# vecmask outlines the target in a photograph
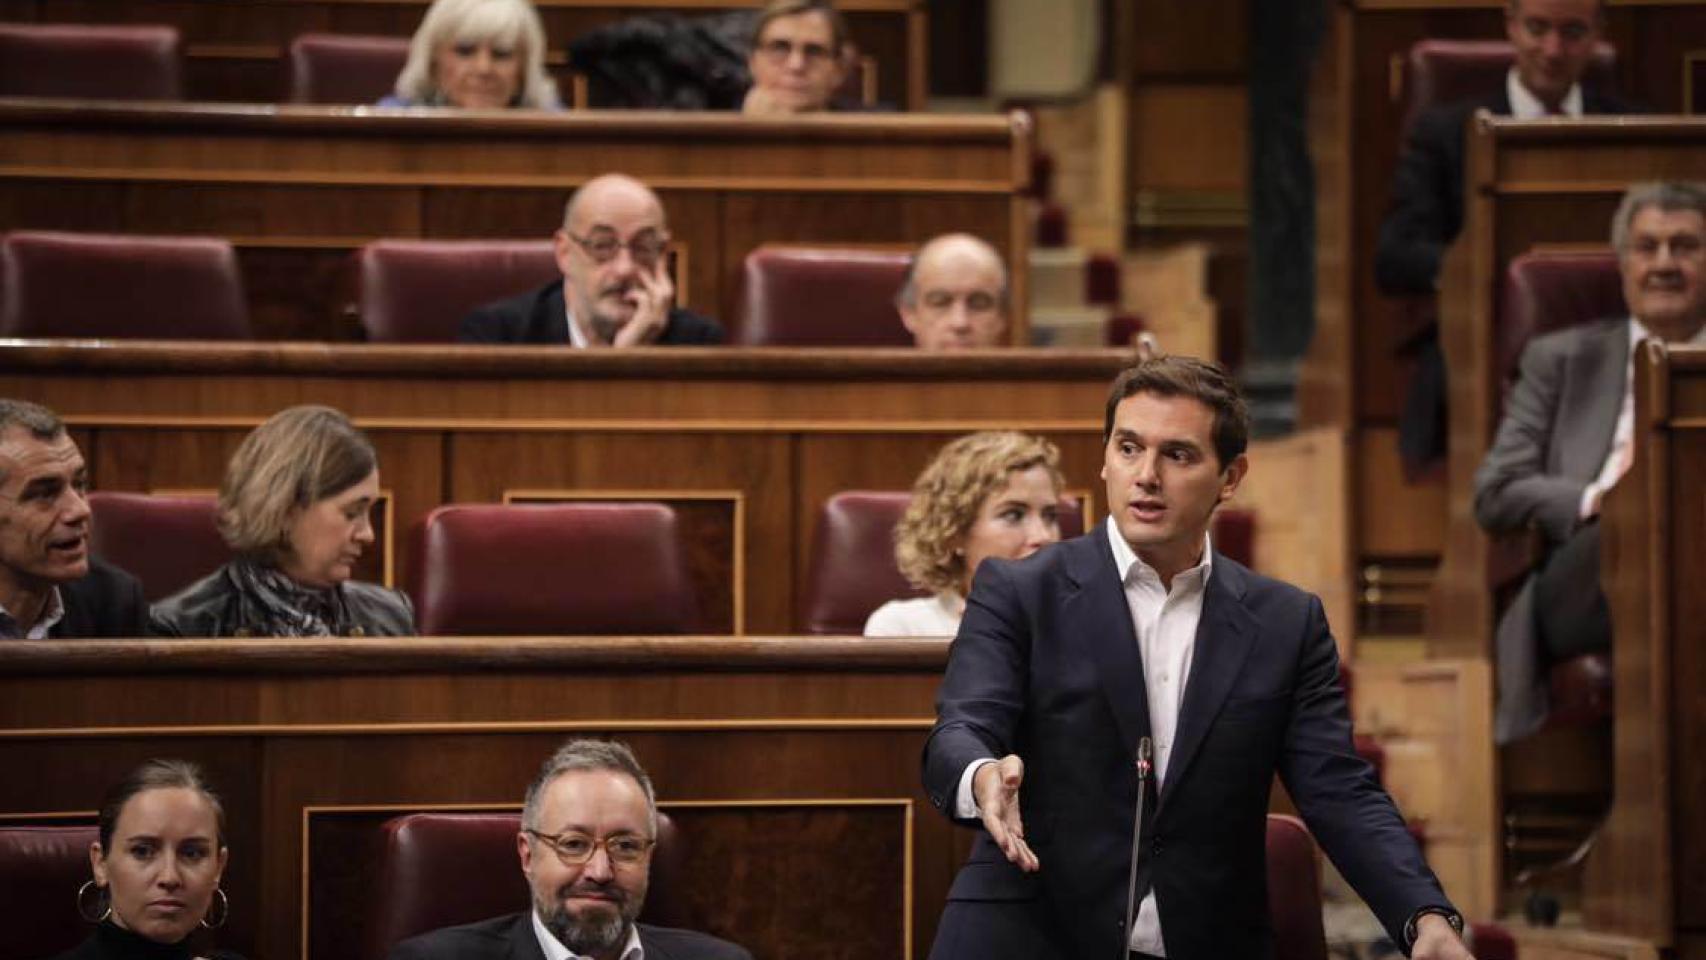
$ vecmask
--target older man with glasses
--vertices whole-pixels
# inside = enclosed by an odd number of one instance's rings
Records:
[[[726,338],[718,322],[674,306],[675,287],[669,272],[669,233],[662,204],[651,188],[631,177],[613,173],[596,177],[579,188],[566,203],[563,226],[554,235],[555,258],[563,278],[540,289],[480,307],[463,320],[459,334],[462,342],[564,344],[575,347],[719,344]]]
[[[427,933],[400,943],[391,953],[391,960],[750,960],[744,948],[701,933],[636,923],[647,892],[651,857],[657,836],[657,814],[652,783],[629,749],[618,741],[574,740],[563,746],[547,761],[527,791],[517,846],[521,868],[531,888],[532,911]]]

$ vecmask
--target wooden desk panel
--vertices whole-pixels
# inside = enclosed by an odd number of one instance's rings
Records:
[[[818,507],[841,488],[907,489],[926,459],[951,436],[977,429],[1030,429],[1059,443],[1070,483],[1093,486],[1101,455],[1101,413],[1108,383],[1128,359],[1118,351],[993,350],[953,357],[904,349],[852,350],[665,348],[611,354],[501,347],[375,346],[42,342],[0,345],[0,395],[42,402],[62,414],[77,432],[97,489],[142,491],[217,487],[227,458],[246,431],[284,406],[312,402],[338,406],[371,433],[380,451],[382,482],[393,494],[396,545],[428,510],[444,502],[500,502],[513,491],[558,490],[597,496],[646,491],[742,498],[741,527],[729,533],[740,554],[722,558],[734,615],[749,633],[795,631]],[[407,553],[393,558],[398,584],[408,584],[413,571]]]
[[[430,3],[426,0],[50,0],[0,0],[0,20],[94,23],[161,23],[178,27],[185,45],[187,96],[200,101],[272,102],[285,96],[289,43],[302,32],[412,36]],[[923,0],[842,0],[837,5],[847,19],[850,36],[862,54],[875,62],[879,101],[913,111],[924,109],[927,83],[926,38],[929,11]],[[672,14],[689,16],[752,8],[754,4],[697,0],[537,0],[550,49],[547,59],[565,100],[570,100],[566,47],[574,38],[608,23],[638,15]]]
[[[315,841],[321,832],[364,819],[363,807],[428,808],[467,804],[513,807],[544,756],[573,735],[615,735],[632,744],[693,843],[682,886],[695,922],[747,945],[756,955],[867,958],[924,956],[958,859],[955,832],[921,795],[916,770],[948,642],[686,638],[573,640],[203,641],[16,643],[0,647],[0,763],[38,775],[0,781],[0,816],[88,809],[117,773],[151,755],[181,756],[202,762],[227,799],[232,857],[226,880],[235,909],[222,943],[255,957],[359,960],[364,902],[324,897],[313,879],[361,877],[360,848]],[[785,822],[791,842],[761,850],[730,844],[774,829]]]
[[[346,256],[363,242],[384,237],[545,237],[559,225],[567,194],[591,177],[616,169],[637,176],[660,192],[676,239],[689,251],[686,304],[735,326],[741,264],[749,250],[767,241],[913,245],[949,229],[978,233],[1002,251],[1013,279],[1014,342],[1026,342],[1028,223],[1019,192],[1030,175],[1030,125],[1015,116],[837,115],[768,122],[727,115],[589,111],[559,116],[435,112],[375,115],[363,109],[216,105],[146,106],[0,99],[0,219],[7,227],[223,236],[240,247],[254,316],[262,338],[351,339],[356,330],[341,311],[347,301]]]
[[[1706,350],[1683,348],[1667,351],[1649,343],[1636,355],[1636,457],[1629,472],[1606,497],[1602,517],[1602,578],[1614,622],[1614,801],[1598,841],[1585,864],[1583,914],[1591,929],[1643,938],[1682,957],[1700,957],[1706,942],[1706,810],[1700,803],[1706,781],[1695,747],[1706,733],[1706,654],[1700,642],[1706,617],[1706,592],[1701,591],[1706,527]]]

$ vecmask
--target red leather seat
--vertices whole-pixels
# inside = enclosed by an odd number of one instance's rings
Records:
[[[367,955],[384,958],[398,942],[424,932],[526,910],[531,901],[528,884],[520,868],[516,837],[520,829],[520,812],[493,813],[418,813],[393,818],[383,823],[379,872]],[[688,922],[680,890],[684,848],[678,831],[668,816],[660,811],[658,841],[652,857],[649,889],[640,921],[676,927]]]
[[[817,635],[860,635],[870,614],[887,600],[924,595],[908,583],[895,564],[893,531],[910,500],[910,493],[894,491],[848,491],[834,495],[825,502],[819,514],[805,606],[804,632]],[[1062,538],[1078,536],[1083,530],[1082,509],[1076,498],[1065,498],[1059,507]]]
[[[476,240],[472,241],[384,240],[367,244],[357,254],[360,279],[360,321],[368,340],[375,342],[455,342],[461,320],[474,309],[489,302],[536,289],[548,281],[561,276],[550,240]]]
[[[1594,320],[1627,315],[1616,257],[1610,250],[1531,252],[1515,257],[1508,266],[1497,325],[1495,360],[1502,395],[1515,378],[1522,350],[1532,337]],[[1549,672],[1550,706],[1548,725],[1598,722],[1610,718],[1612,710],[1611,662],[1608,654],[1589,654],[1554,665]],[[1489,587],[1498,591],[1525,576],[1532,559],[1528,539],[1503,537],[1494,541],[1493,560],[1489,565]]]
[[[904,326],[894,303],[910,258],[908,254],[845,249],[825,249],[764,246],[749,253],[744,264],[741,318],[735,337],[737,344],[781,346],[911,346],[914,340]]]
[[[1408,130],[1418,115],[1428,107],[1487,95],[1502,88],[1515,58],[1514,47],[1507,41],[1426,39],[1411,45],[1407,58],[1404,130]],[[1586,81],[1603,87],[1614,86],[1616,49],[1602,40],[1597,45],[1585,74]]]
[[[183,91],[179,32],[171,26],[0,23],[0,96],[60,97],[99,100],[180,100]]]
[[[169,596],[218,568],[234,556],[217,529],[217,504],[212,496],[169,496],[99,491],[88,496],[93,514],[93,552],[138,578],[149,603]]]
[[[99,835],[93,823],[67,826],[25,825],[0,827],[0,923],[5,923],[6,956],[27,958],[52,957],[78,944],[94,927],[79,916],[74,896],[81,885],[92,878],[88,850]],[[95,896],[88,896],[89,909],[94,909]]]
[[[235,253],[230,243],[222,239],[189,237],[155,237],[14,230],[0,241],[0,336],[34,338],[187,339],[244,339],[250,336],[248,313]]]
[[[657,503],[568,503],[540,505],[447,505],[431,511],[415,533],[417,625],[423,635],[584,635],[689,633],[698,627],[696,596],[688,574],[676,516],[671,508]]]
[[[1266,861],[1268,897],[1275,944],[1274,960],[1326,960],[1326,949],[1320,879],[1314,842],[1303,822],[1290,815],[1268,814],[1266,828]]]
[[[404,37],[314,33],[303,33],[290,43],[288,61],[288,102],[304,104],[373,104],[392,92],[408,57],[409,39]]]

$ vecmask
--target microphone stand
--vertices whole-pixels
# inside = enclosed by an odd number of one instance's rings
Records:
[[[1132,849],[1129,875],[1127,904],[1123,931],[1124,939],[1120,946],[1119,960],[1127,960],[1131,949],[1130,942],[1137,912],[1137,878],[1141,847],[1141,832],[1147,785],[1152,772],[1152,756],[1153,750],[1151,738],[1145,736],[1139,740],[1135,765],[1138,779],[1138,786],[1132,835]]]

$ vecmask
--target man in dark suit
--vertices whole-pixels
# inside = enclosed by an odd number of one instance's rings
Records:
[[[56,414],[35,404],[0,398],[0,639],[139,637],[146,635],[147,610],[139,583],[127,573],[91,557],[92,516],[87,497],[87,469],[83,457]]]
[[[1375,259],[1375,278],[1382,292],[1392,296],[1430,296],[1436,291],[1441,258],[1461,230],[1464,211],[1465,126],[1476,109],[1520,119],[1639,112],[1639,108],[1610,91],[1582,81],[1603,28],[1602,0],[1509,0],[1505,16],[1507,35],[1514,48],[1515,62],[1502,86],[1474,99],[1429,107],[1416,118],[1408,134],[1392,184],[1390,203],[1379,233]],[[1429,324],[1416,332],[1408,347],[1416,351],[1417,363],[1402,416],[1400,444],[1407,463],[1416,468],[1444,454],[1446,378],[1435,325]]]
[[[1105,525],[1019,561],[987,560],[978,570],[938,697],[938,719],[924,751],[924,782],[931,801],[957,822],[983,827],[951,889],[931,956],[937,960],[1072,958],[1163,956],[1178,960],[1272,956],[1265,878],[1265,816],[1273,777],[1278,773],[1315,835],[1397,942],[1420,958],[1469,958],[1454,928],[1462,925],[1372,770],[1355,752],[1335,647],[1318,597],[1252,572],[1211,549],[1207,533],[1213,510],[1234,493],[1245,474],[1248,413],[1230,377],[1220,367],[1185,357],[1144,359],[1115,379],[1106,408],[1103,476],[1112,515]],[[1148,783],[1129,924],[1128,885],[1140,777],[1133,759],[1146,739],[1154,745],[1154,775]]]
[[[716,344],[724,341],[724,330],[715,321],[673,306],[675,290],[667,268],[669,235],[661,200],[640,181],[620,174],[607,174],[588,181],[572,195],[565,208],[564,225],[554,235],[555,258],[563,277],[537,290],[478,308],[463,320],[458,336],[461,342],[563,344],[576,347]]]
[[[1500,621],[1495,642],[1499,693],[1494,735],[1502,744],[1536,731],[1549,709],[1543,664],[1611,649],[1611,621],[1600,583],[1600,500],[1632,464],[1634,444],[1633,369],[1635,345],[1649,337],[1673,343],[1706,344],[1706,187],[1689,184],[1641,184],[1628,190],[1613,219],[1612,242],[1618,256],[1628,317],[1610,318],[1537,337],[1523,349],[1518,381],[1512,386],[1496,437],[1474,479],[1477,522],[1492,533],[1538,529],[1548,550]]]
[[[650,859],[657,835],[657,814],[652,783],[627,746],[615,741],[577,740],[565,744],[547,761],[527,791],[517,843],[520,865],[532,890],[533,910],[424,934],[402,942],[390,953],[391,960],[631,960],[643,953],[644,960],[753,960],[745,949],[702,933],[636,923],[648,888]]]

